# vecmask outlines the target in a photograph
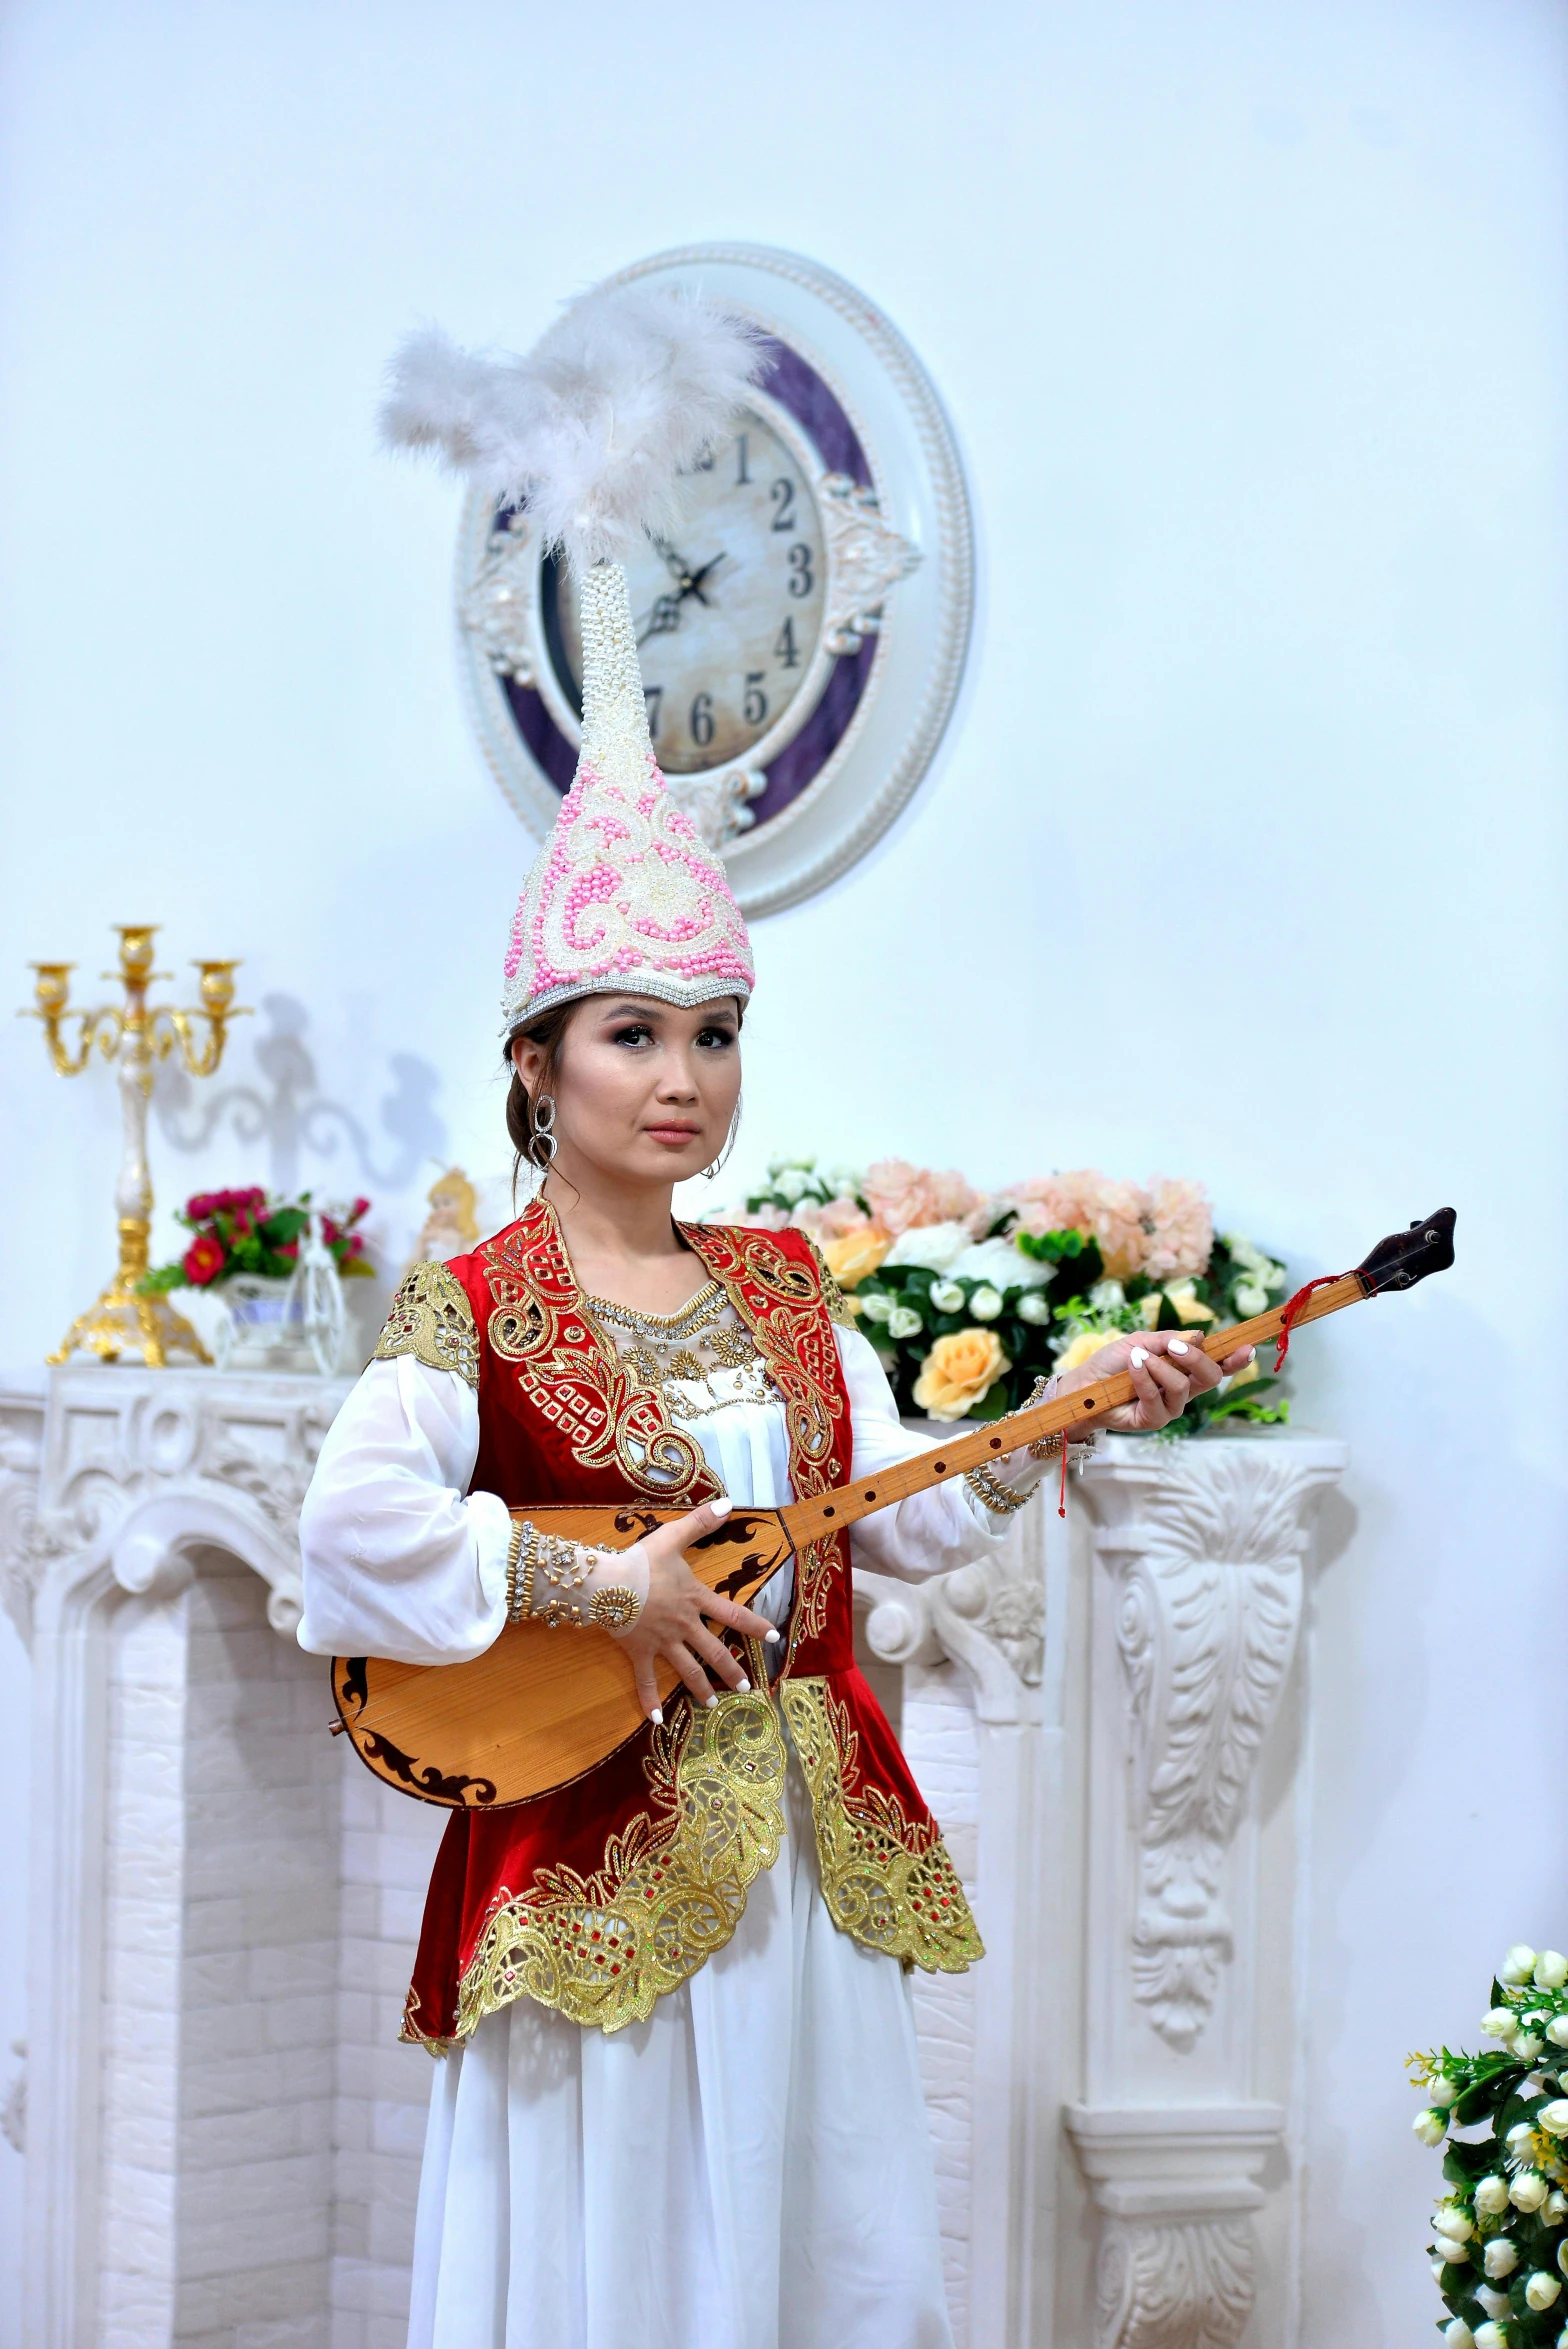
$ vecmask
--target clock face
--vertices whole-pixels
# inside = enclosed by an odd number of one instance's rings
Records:
[[[650,544],[626,564],[654,751],[667,774],[690,774],[739,762],[775,727],[804,691],[817,698],[826,679],[816,658],[825,614],[826,561],[822,522],[807,465],[776,423],[751,408],[739,415],[734,429],[684,481],[681,521],[673,537]],[[541,581],[541,616],[552,669],[576,711],[581,707],[582,658],[578,598],[569,566],[550,562]]]

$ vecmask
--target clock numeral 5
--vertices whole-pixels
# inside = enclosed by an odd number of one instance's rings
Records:
[[[762,689],[765,672],[746,672],[743,711],[745,722],[752,726],[762,726],[768,713],[768,700]]]

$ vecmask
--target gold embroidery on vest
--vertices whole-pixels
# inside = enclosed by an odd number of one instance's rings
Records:
[[[469,1299],[459,1280],[440,1262],[422,1262],[411,1268],[400,1285],[374,1351],[373,1359],[390,1360],[409,1355],[431,1369],[451,1371],[477,1390],[479,1375],[478,1336]]]
[[[724,1694],[715,1707],[686,1712],[685,1723],[656,1732],[648,1767],[654,1805],[609,1841],[602,1867],[587,1879],[564,1867],[542,1868],[530,1893],[505,1902],[488,1922],[460,1984],[456,2036],[465,2040],[485,2016],[524,1995],[578,2023],[612,2031],[650,2015],[658,1997],[680,1986],[732,1937],[752,1882],[777,1856],[783,1831],[784,1742],[775,1708],[765,1694]]]
[[[524,1396],[567,1440],[577,1465],[591,1469],[618,1466],[633,1491],[663,1500],[698,1499],[717,1489],[698,1443],[674,1425],[659,1394],[638,1386],[583,1308],[551,1205],[536,1199],[519,1223],[479,1250],[494,1304],[487,1331],[497,1357],[518,1364],[518,1384]]]
[[[851,1329],[858,1327],[856,1317],[848,1299],[828,1267],[818,1243],[811,1235],[806,1234],[818,1271],[822,1301],[830,1319],[841,1326]]]
[[[961,1972],[985,1953],[955,1867],[937,1830],[910,1822],[896,1798],[870,1785],[850,1797],[844,1781],[856,1772],[858,1741],[846,1708],[835,1702],[822,1679],[782,1681],[778,1692],[811,1797],[822,1891],[834,1924],[857,1941],[930,1971]]]

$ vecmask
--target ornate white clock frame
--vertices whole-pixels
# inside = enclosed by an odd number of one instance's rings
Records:
[[[45,1396],[0,1396],[0,1595],[33,1652],[34,1683],[24,2348],[214,2349],[240,2326],[328,2349],[399,2349],[428,2059],[392,2039],[429,1859],[444,1815],[387,1792],[329,1737],[324,1667],[297,1651],[297,1505],[343,1385],[308,1378],[67,1365]],[[1075,1486],[1069,1525],[1031,1510],[998,1558],[915,1587],[863,1576],[857,1593],[872,1654],[901,1669],[902,1738],[972,1893],[990,1955],[965,1977],[915,1977],[916,2012],[937,2150],[948,2283],[958,2349],[1294,2349],[1300,2243],[1299,1960],[1305,1897],[1310,1526],[1347,1457],[1334,1440],[1282,1434],[1175,1445],[1114,1439]]]
[[[814,670],[776,724],[739,762],[668,781],[725,861],[731,884],[748,916],[778,910],[829,884],[865,853],[904,807],[935,755],[957,698],[971,631],[974,560],[969,501],[956,443],[934,386],[898,329],[854,286],[804,257],[766,247],[715,242],[661,252],[617,274],[609,284],[654,276],[697,288],[777,336],[809,363],[851,424],[872,476],[869,488],[824,465],[799,421],[762,386],[755,403],[810,478],[824,535],[827,598]],[[553,821],[561,793],[526,746],[508,699],[508,680],[538,693],[555,732],[575,748],[581,730],[547,653],[540,605],[538,552],[523,525],[498,533],[488,500],[470,495],[460,525],[454,581],[458,662],[466,700],[481,748],[502,790],[531,832],[543,838]],[[769,766],[812,715],[825,670],[875,634],[876,655],[849,724],[803,791],[763,824],[751,820]]]

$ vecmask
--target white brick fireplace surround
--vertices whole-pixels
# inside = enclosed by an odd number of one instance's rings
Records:
[[[401,2349],[428,2058],[394,2039],[429,1864],[445,1815],[387,1791],[331,1736],[325,1666],[298,1651],[298,1503],[343,1386],[311,1379],[71,1367],[52,1373],[46,1397],[0,1397],[0,1589],[32,1652],[34,1673],[25,2349]],[[1001,1560],[916,1588],[863,1578],[862,1643],[973,1896],[990,1955],[972,1974],[913,1981],[941,2183],[950,2301],[962,2349],[1292,2349],[1299,2165],[1291,2090],[1305,1825],[1298,1798],[1309,1680],[1303,1642],[1313,1508],[1344,1468],[1344,1447],[1319,1437],[1275,1437],[1110,1444],[1075,1487],[1066,1529],[1043,1507],[1028,1513]]]

